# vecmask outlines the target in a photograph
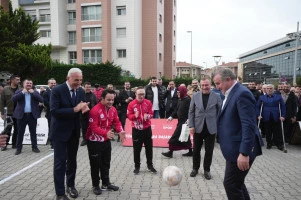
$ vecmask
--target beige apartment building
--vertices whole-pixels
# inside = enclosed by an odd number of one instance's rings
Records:
[[[147,78],[151,76],[164,76],[168,78],[174,78],[176,73],[176,0],[72,0],[12,0],[13,9],[21,7],[34,19],[39,20],[41,38],[35,43],[44,44],[52,43],[53,49],[52,55],[53,60],[64,63],[95,63],[111,61],[120,66],[124,71],[128,71],[137,78]]]

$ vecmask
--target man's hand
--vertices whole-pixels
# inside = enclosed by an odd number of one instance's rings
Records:
[[[170,116],[167,120],[167,122],[172,121],[174,119]]]
[[[135,117],[138,118],[139,116],[139,111],[136,111],[135,113]]]
[[[125,131],[120,131],[122,132],[118,133],[120,137],[120,141],[123,142],[126,140]]]
[[[149,115],[150,114],[145,113],[144,116],[144,120],[146,120],[150,118]]]
[[[108,131],[107,134],[107,138],[112,139],[114,137],[114,133],[113,129],[112,129]]]
[[[190,129],[190,134],[194,134],[195,133],[195,129],[196,128],[192,127]]]
[[[6,141],[8,137],[8,135],[4,134],[5,135],[0,135],[0,147],[5,147],[6,145]]]
[[[238,168],[242,171],[245,171],[249,169],[250,168],[249,163],[249,156],[244,156],[240,153],[238,158],[237,160],[237,164]]]
[[[296,122],[296,117],[293,117],[291,118],[292,124]]]
[[[82,111],[82,113],[88,112],[90,110],[88,106],[90,103],[91,102],[82,102],[82,101],[75,107],[74,108],[74,112],[77,112]]]
[[[33,89],[29,89],[28,92],[32,94],[34,91]]]
[[[283,121],[286,119],[284,117],[280,117],[280,121],[284,122]]]
[[[262,116],[258,116],[258,117],[259,122],[262,118]]]
[[[24,88],[22,91],[23,94],[25,94],[29,91]]]

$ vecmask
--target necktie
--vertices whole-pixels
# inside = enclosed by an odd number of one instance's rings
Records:
[[[75,107],[76,104],[76,99],[75,90],[73,89],[71,89],[72,95],[71,97],[72,103]]]

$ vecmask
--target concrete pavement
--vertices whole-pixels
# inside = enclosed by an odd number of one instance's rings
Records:
[[[110,200],[154,200],[158,199],[163,200],[197,199],[218,200],[227,199],[222,182],[224,173],[225,161],[222,155],[218,144],[215,145],[213,161],[211,168],[211,172],[213,179],[208,181],[204,179],[202,169],[194,179],[189,176],[192,169],[192,158],[182,157],[181,155],[184,151],[175,152],[173,159],[167,159],[160,154],[168,149],[164,148],[154,148],[154,166],[159,173],[153,174],[147,171],[144,148],[141,154],[141,171],[139,175],[133,175],[133,149],[130,147],[124,147],[119,143],[112,141],[112,157],[110,174],[111,182],[120,187],[120,191],[104,191],[99,197],[93,194],[91,181],[89,160],[86,146],[79,147],[78,156],[78,167],[76,179],[76,187],[79,192],[78,200],[84,199],[89,200],[103,199]],[[49,146],[43,145],[38,146],[42,153],[32,153],[30,145],[25,145],[20,155],[14,155],[15,151],[10,145],[8,150],[0,153],[0,200],[15,200],[19,199],[26,200],[36,199],[51,200],[55,199],[55,194],[53,180],[53,152],[49,150]],[[264,147],[263,151],[264,155],[257,158],[253,165],[251,170],[247,177],[246,182],[251,198],[261,200],[271,200],[275,199],[280,200],[288,200],[301,199],[301,146],[287,145],[288,153],[286,154],[273,147],[270,151]],[[183,178],[179,186],[169,187],[162,180],[162,173],[165,167],[170,165],[175,165],[179,167],[183,170]],[[202,148],[202,160],[205,151]]]

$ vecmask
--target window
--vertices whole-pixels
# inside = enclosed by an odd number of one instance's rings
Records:
[[[174,15],[174,23],[176,20],[176,15]]]
[[[83,6],[82,9],[82,19],[83,21],[90,20],[101,20],[101,16],[102,10],[100,5],[96,5],[92,6]]]
[[[159,42],[162,42],[162,34],[159,34]]]
[[[69,63],[72,64],[76,64],[77,62],[77,52],[69,52]]]
[[[162,61],[162,53],[159,53],[159,61]]]
[[[74,31],[70,31],[69,33],[68,31],[69,40],[69,44],[76,44],[76,32]]]
[[[50,38],[51,36],[51,30],[41,30],[40,33],[41,37],[43,37]]]
[[[263,53],[264,54],[268,53],[267,52],[266,49]]]
[[[126,49],[119,49],[118,48],[117,53],[118,58],[126,58]]]
[[[75,24],[76,20],[76,12],[74,11],[70,12],[68,12],[68,24]]]
[[[44,10],[39,10],[40,15],[39,16],[39,21],[42,22],[50,22],[51,20],[50,14],[50,10],[48,9],[42,9]]]
[[[25,10],[25,13],[30,16],[32,21],[36,20],[36,10]]]
[[[97,27],[95,28],[83,28],[82,31],[82,42],[97,42],[101,41],[102,35],[102,31],[101,27]]]
[[[117,38],[125,38],[126,36],[126,28],[125,27],[123,28],[117,28],[116,30]]]
[[[101,63],[102,61],[102,50],[83,50],[83,63]]]
[[[283,58],[286,60],[291,58],[289,57],[291,56],[287,56]]]
[[[286,43],[285,46],[285,47],[289,47],[290,45],[290,43]]]
[[[162,0],[159,0],[161,4],[162,4]]]
[[[163,15],[159,14],[159,22],[162,23],[162,16]]]
[[[68,0],[68,4],[76,3],[76,0]]]
[[[126,15],[126,6],[118,6],[116,7],[117,11],[117,15]]]
[[[176,50],[176,46],[174,44],[174,53]]]

